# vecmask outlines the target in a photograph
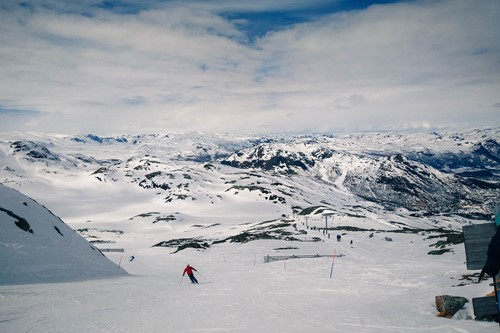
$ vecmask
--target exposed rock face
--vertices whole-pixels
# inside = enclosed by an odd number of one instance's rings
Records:
[[[222,164],[244,169],[259,169],[285,175],[306,175],[315,179],[321,179],[344,187],[354,194],[366,200],[378,203],[389,209],[405,208],[411,211],[426,211],[430,213],[452,213],[474,219],[488,219],[491,209],[484,209],[494,203],[490,200],[500,188],[497,174],[500,167],[499,143],[494,139],[486,139],[474,143],[466,142],[459,136],[445,138],[435,133],[428,135],[439,141],[451,140],[454,145],[461,148],[453,151],[424,148],[412,148],[405,146],[384,151],[367,148],[350,152],[344,148],[338,149],[339,144],[351,144],[326,137],[313,139],[299,139],[283,142],[263,143],[256,147],[241,150],[221,161]],[[390,137],[380,141],[382,146]],[[408,139],[398,135],[397,140]],[[360,141],[367,140],[361,136]]]
[[[440,296],[436,296],[436,306],[439,312],[438,317],[452,318],[455,314],[455,313],[459,311],[468,301],[466,298],[459,296],[442,295]]]

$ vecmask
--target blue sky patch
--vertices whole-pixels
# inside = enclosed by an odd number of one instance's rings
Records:
[[[339,12],[364,9],[375,4],[385,4],[403,1],[389,0],[372,1],[364,0],[357,1],[347,0],[335,0],[333,1],[310,1],[304,2],[302,7],[298,8],[288,8],[284,7],[280,9],[268,10],[264,8],[261,10],[250,11],[240,10],[234,10],[220,13],[222,16],[229,20],[245,22],[238,24],[239,29],[247,34],[250,40],[266,35],[269,32],[282,30],[295,24],[312,21],[326,15]]]

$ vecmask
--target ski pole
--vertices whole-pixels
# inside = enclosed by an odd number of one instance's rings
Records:
[[[180,282],[179,285],[182,283],[184,276],[183,274]]]

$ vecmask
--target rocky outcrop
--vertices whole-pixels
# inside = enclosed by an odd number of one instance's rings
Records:
[[[466,298],[459,296],[442,295],[440,296],[436,296],[435,300],[437,309],[439,312],[437,316],[451,319],[468,301]]]

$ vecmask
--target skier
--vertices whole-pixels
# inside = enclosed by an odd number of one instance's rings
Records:
[[[183,275],[184,276],[186,272],[190,279],[192,284],[198,284],[198,282],[194,275],[193,271],[198,271],[193,267],[192,267],[188,264],[184,270]]]

